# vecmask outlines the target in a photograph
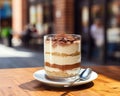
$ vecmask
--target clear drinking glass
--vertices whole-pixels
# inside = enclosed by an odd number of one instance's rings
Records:
[[[81,37],[80,35],[72,34],[49,34],[44,36],[44,67],[46,74],[49,78],[66,78],[75,76],[79,73],[80,69],[81,57]]]

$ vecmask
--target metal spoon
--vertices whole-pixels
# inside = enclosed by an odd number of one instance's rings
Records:
[[[74,84],[76,81],[81,80],[85,80],[89,79],[92,72],[92,69],[90,68],[85,69],[80,75],[79,75],[77,79],[74,80],[65,85],[64,86],[64,87],[68,87]]]

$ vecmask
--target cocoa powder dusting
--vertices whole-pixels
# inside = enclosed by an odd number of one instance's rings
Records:
[[[57,34],[52,36],[47,38],[46,40],[48,41],[52,41],[52,46],[55,47],[58,45],[63,46],[69,45],[73,43],[74,43],[74,42],[79,40],[79,37],[76,37],[71,34],[67,35],[69,34]]]

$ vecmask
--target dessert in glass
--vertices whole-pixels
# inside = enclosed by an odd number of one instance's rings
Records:
[[[49,34],[45,36],[44,37],[44,67],[47,77],[52,78],[67,78],[75,76],[79,73],[80,69],[81,55],[81,37],[80,35],[72,34]]]

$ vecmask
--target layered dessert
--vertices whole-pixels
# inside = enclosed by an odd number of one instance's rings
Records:
[[[80,70],[81,55],[80,48],[81,47],[80,44],[81,44],[80,37],[79,35],[69,34],[50,34],[52,35],[48,35],[44,37],[44,59],[45,65],[44,63],[44,68],[46,72],[47,76],[52,77],[58,77],[62,78],[61,77],[65,78],[66,77],[70,77],[74,76],[78,74]]]

